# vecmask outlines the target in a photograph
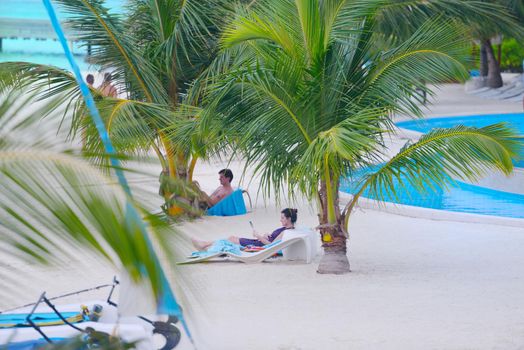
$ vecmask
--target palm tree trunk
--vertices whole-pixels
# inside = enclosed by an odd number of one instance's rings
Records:
[[[327,184],[323,181],[320,187],[319,196],[324,213],[320,217],[320,223],[319,227],[322,241],[322,245],[324,249],[324,254],[321,259],[317,272],[323,274],[342,274],[350,272],[350,266],[347,254],[347,238],[342,228],[342,222],[345,218],[340,215],[339,198],[338,193],[339,183],[338,179],[334,179],[331,184]],[[330,222],[329,215],[325,214],[328,208],[335,212],[335,219]],[[327,192],[331,188],[332,192],[329,196]]]
[[[175,155],[175,152],[172,147],[171,143],[166,137],[163,133],[159,132],[160,139],[164,147],[164,149],[166,153],[166,157],[168,168],[168,173],[169,177],[173,178],[173,179],[177,177],[177,167],[174,159]]]
[[[486,47],[487,60],[488,64],[488,69],[487,86],[491,88],[498,88],[503,86],[503,82],[500,70],[500,66],[495,56],[491,43],[489,39],[483,41]]]
[[[497,61],[499,65],[499,67],[500,67],[502,56],[502,42],[497,45]]]
[[[340,224],[334,225],[325,225],[319,229],[323,239],[322,246],[324,250],[324,253],[320,261],[317,272],[321,274],[344,274],[350,272],[350,266],[347,254],[347,240],[341,228]],[[328,241],[325,240],[329,237]]]
[[[488,70],[487,51],[487,47],[484,41],[481,41],[480,54],[480,72],[479,72],[481,77],[487,77],[488,75]]]
[[[188,182],[192,183],[191,182],[193,181],[193,177],[194,169],[196,165],[197,159],[198,161],[198,156],[194,155],[190,162],[188,176]]]

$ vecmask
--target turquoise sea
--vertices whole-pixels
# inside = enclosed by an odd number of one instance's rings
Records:
[[[15,61],[31,62],[41,64],[53,65],[65,69],[70,69],[69,65],[63,53],[61,46],[58,41],[52,40],[18,39],[4,38],[2,41],[2,52],[0,52],[0,62]],[[0,18],[48,20],[48,16],[42,0],[0,0]],[[74,44],[73,51],[77,57],[77,62],[82,70],[96,69],[85,62],[86,51],[77,44]],[[106,0],[106,6],[115,12],[122,12],[126,0]],[[67,17],[64,13],[59,13],[59,17],[63,19]],[[0,37],[3,37],[2,33],[2,29],[0,26]],[[60,7],[55,5],[55,8],[59,11]]]

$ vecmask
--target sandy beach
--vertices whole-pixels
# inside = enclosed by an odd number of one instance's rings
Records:
[[[343,276],[320,275],[316,273],[320,255],[310,264],[273,259],[263,263],[251,265],[230,261],[181,266],[166,265],[173,285],[191,289],[184,294],[184,305],[199,349],[277,349],[281,350],[346,349],[524,349],[524,227],[472,223],[416,218],[367,209],[358,209],[350,221],[349,259],[352,272]],[[213,239],[223,238],[233,234],[249,236],[251,219],[258,231],[271,231],[279,226],[280,208],[298,207],[298,226],[313,227],[317,225],[315,209],[305,200],[300,198],[295,202],[265,200],[257,194],[258,182],[248,170],[240,187],[248,189],[253,200],[253,208],[247,215],[235,217],[207,217],[178,225],[171,241],[182,255],[192,252],[188,238]],[[88,254],[82,264],[71,264],[59,270],[6,261],[0,253],[1,268],[13,270],[13,278],[23,275],[27,288],[21,293],[9,293],[10,297],[0,300],[0,310],[30,302],[44,290],[51,296],[111,282],[116,271]],[[522,104],[485,99],[465,94],[463,86],[450,84],[439,87],[435,101],[426,113],[428,117],[503,112],[522,112]],[[218,184],[218,170],[229,166],[235,174],[234,185],[238,186],[243,167],[241,160],[228,161],[223,159],[198,164],[194,175],[205,190],[212,191]],[[157,196],[159,165],[150,164],[143,166],[151,175],[136,175],[129,180],[135,189],[149,194],[151,208],[161,205],[161,198]],[[399,148],[406,140],[391,138],[391,150]],[[93,292],[94,297],[104,297],[107,290]]]
[[[418,219],[370,210],[359,210],[350,224],[349,256],[352,272],[343,276],[326,276],[315,273],[320,256],[310,265],[295,262],[273,261],[255,265],[232,262],[221,262],[179,267],[181,271],[190,275],[198,286],[199,302],[192,311],[198,317],[197,328],[203,348],[219,349],[520,349],[524,344],[524,318],[520,311],[524,305],[521,296],[524,291],[524,259],[519,249],[524,243],[524,228]],[[276,204],[257,199],[253,212],[243,217],[223,218],[213,217],[182,225],[181,230],[188,235],[205,239],[215,239],[249,231],[248,221],[252,220],[260,231],[277,228],[279,208],[296,205],[299,210],[299,225],[311,227],[316,225],[316,212],[304,201]],[[445,85],[437,94],[437,99],[427,112],[428,116],[454,115],[497,112],[520,112],[521,104],[482,99],[465,94],[461,85]],[[227,165],[219,161],[199,166],[195,175],[210,191],[216,186],[216,170]],[[241,162],[233,162],[230,166],[237,174],[242,168]],[[248,187],[251,193],[256,192],[258,185],[255,178]],[[392,139],[392,149],[404,142]]]

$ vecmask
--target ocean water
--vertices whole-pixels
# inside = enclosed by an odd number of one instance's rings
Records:
[[[0,0],[0,17],[28,19],[47,19],[48,16],[42,0]],[[117,13],[122,12],[126,2],[125,0],[106,0],[105,5],[111,11]],[[66,14],[60,13],[60,6],[52,2],[55,8],[59,13],[59,17],[64,18]]]
[[[70,69],[69,64],[66,59],[61,46],[59,42],[55,40],[16,39],[4,38],[2,44],[2,52],[0,52],[0,62],[16,61],[38,63],[38,64],[53,65],[65,69]],[[48,14],[43,4],[42,0],[0,0],[0,18],[25,19],[48,20]],[[96,67],[91,66],[85,61],[86,55],[86,50],[75,43],[73,50],[81,70],[96,70]],[[126,0],[106,0],[106,5],[113,13],[122,13]],[[60,11],[60,7],[55,4],[55,8],[59,13],[59,18],[63,19],[68,16]],[[0,27],[0,37],[2,37],[2,30]]]

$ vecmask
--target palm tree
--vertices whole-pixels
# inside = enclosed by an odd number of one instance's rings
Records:
[[[519,0],[500,0],[488,2],[502,7],[506,10],[507,16],[506,22],[509,20],[510,23],[505,23],[493,17],[489,22],[483,21],[475,21],[470,24],[471,33],[473,38],[480,41],[480,68],[481,76],[486,77],[486,86],[493,88],[498,88],[502,86],[503,82],[500,69],[500,63],[495,54],[493,49],[492,42],[493,38],[505,35],[519,39],[524,41],[524,3]]]
[[[433,2],[412,2],[408,0],[399,0],[394,7],[385,8],[378,17],[376,30],[388,35],[390,39],[404,40],[413,34],[424,21],[436,17],[451,20],[468,28],[464,33],[471,41],[480,41],[480,75],[486,78],[485,82],[487,86],[494,88],[502,86],[502,79],[500,71],[500,63],[495,56],[491,42],[493,38],[504,35],[524,40],[524,4],[521,0],[473,1],[463,1],[459,2],[450,0]]]
[[[151,150],[155,152],[163,168],[162,193],[168,202],[174,188],[183,187],[186,181],[192,181],[193,170],[199,157],[205,156],[205,149],[192,143],[175,146],[161,130],[172,124],[179,105],[185,98],[189,85],[209,63],[215,54],[218,31],[217,23],[223,23],[227,9],[223,0],[132,0],[127,2],[127,12],[123,15],[110,13],[102,0],[55,0],[68,15],[69,26],[77,33],[77,38],[83,45],[91,48],[90,62],[104,69],[112,71],[113,81],[120,89],[125,98],[104,97],[99,91],[93,90],[97,97],[97,104],[116,150],[125,155],[143,155]],[[77,85],[71,74],[55,67],[13,62],[0,64],[0,84],[13,87],[30,87],[39,89],[41,99],[51,96],[61,98],[59,105],[66,106],[65,117],[72,115],[71,136],[83,135],[86,153],[93,155],[103,155],[103,149],[97,133],[89,118]],[[173,208],[169,211],[173,214],[182,212],[181,208]],[[191,195],[191,190],[186,188],[186,194]]]
[[[219,59],[228,62],[229,68],[214,78],[207,95],[208,104],[200,117],[204,128],[214,123],[218,129],[229,128],[234,135],[235,146],[245,154],[246,166],[253,165],[261,176],[264,193],[279,193],[287,185],[289,197],[299,191],[316,202],[319,213],[319,229],[325,253],[317,271],[321,273],[344,273],[350,270],[347,256],[348,220],[363,191],[368,189],[376,198],[383,198],[385,193],[399,194],[409,184],[421,190],[427,186],[446,186],[455,178],[475,180],[487,169],[496,169],[508,174],[512,168],[511,158],[516,155],[518,143],[510,138],[515,135],[505,125],[495,125],[483,128],[459,127],[432,131],[417,142],[406,144],[400,152],[387,161],[384,155],[386,150],[385,136],[395,131],[393,116],[399,114],[421,117],[416,90],[421,87],[421,81],[432,83],[465,75],[462,63],[467,55],[461,33],[452,23],[439,18],[425,21],[408,39],[391,41],[391,35],[376,29],[385,12],[404,5],[394,1],[305,0],[301,1],[259,0],[249,8],[241,7],[234,21],[227,27],[222,38],[223,54]],[[341,209],[339,201],[339,182],[347,177],[357,180],[359,185],[351,201]],[[419,4],[440,4],[444,2],[410,1],[410,5]],[[361,168],[376,169],[361,176]],[[398,185],[391,185],[396,178]]]
[[[35,94],[23,95],[13,93],[2,96],[0,104],[0,193],[2,199],[0,206],[0,227],[3,245],[1,252],[17,260],[54,266],[67,265],[71,261],[80,261],[85,256],[80,252],[86,248],[98,257],[127,272],[132,280],[148,285],[157,296],[162,289],[159,266],[147,240],[152,239],[162,247],[166,256],[173,257],[173,252],[165,242],[165,235],[172,231],[167,224],[151,214],[136,201],[126,195],[121,187],[105,172],[94,166],[72,150],[64,146],[63,138],[56,137],[55,120],[49,117],[44,124],[41,118],[55,107],[46,102],[26,117],[21,115],[27,105],[35,105]],[[129,219],[129,206],[133,206],[147,223],[148,236],[143,235],[138,221]],[[2,277],[6,277],[9,271],[1,271]],[[7,285],[1,293],[10,292]],[[16,280],[9,280],[16,285]]]

